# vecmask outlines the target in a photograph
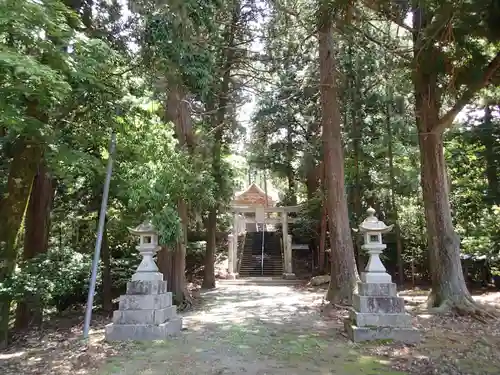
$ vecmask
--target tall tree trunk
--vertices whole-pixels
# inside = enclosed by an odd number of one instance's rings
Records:
[[[0,200],[0,220],[2,224],[0,228],[0,283],[5,281],[12,273],[14,269],[16,261],[16,241],[25,213],[30,195],[33,181],[38,169],[42,156],[42,150],[40,146],[37,142],[24,138],[20,138],[14,148],[14,156],[10,166],[6,193]],[[6,295],[0,298],[0,348],[6,347],[8,338],[10,302],[12,301]]]
[[[429,251],[429,259],[432,282],[432,291],[429,297],[429,305],[434,307],[451,308],[468,308],[469,304],[474,302],[466,286],[460,259],[460,241],[453,227],[449,200],[448,183],[443,148],[443,134],[428,133],[430,134],[420,134],[419,139],[421,159],[423,196],[427,228],[427,236]]]
[[[422,38],[424,30],[433,18],[433,14],[424,8],[416,6],[413,10],[413,26],[415,30],[413,35],[414,47],[414,66],[419,67],[413,71],[413,82],[415,90],[415,103],[416,119],[419,135],[419,142],[421,166],[421,180],[426,221],[428,246],[432,285],[432,290],[429,296],[428,303],[430,307],[437,307],[443,312],[451,309],[466,313],[475,313],[480,311],[467,289],[461,265],[460,254],[460,241],[453,226],[449,198],[449,190],[443,143],[443,131],[436,128],[440,121],[439,117],[441,100],[438,88],[438,77],[433,64],[437,63],[440,53],[435,45]]]
[[[212,172],[217,188],[214,193],[216,201],[215,206],[210,209],[206,223],[206,249],[204,261],[204,273],[202,287],[206,289],[210,289],[215,288],[215,261],[216,245],[217,223],[217,215],[219,207],[219,192],[224,190],[222,185],[223,179],[221,173],[222,133],[221,127],[224,121],[224,113],[220,121],[222,122],[214,124],[219,128],[216,128],[214,140],[214,144],[212,148]]]
[[[308,201],[312,200],[318,192],[320,185],[318,169],[315,163],[314,155],[312,153],[312,147],[308,147],[309,151],[304,156],[304,162],[306,173],[306,181],[307,197]],[[318,246],[319,242],[316,235],[311,237],[309,244],[310,250],[313,255],[313,267],[317,268],[319,273],[320,254]],[[310,145],[312,145],[315,137],[312,133],[317,126],[309,126],[306,136],[306,142]],[[319,234],[321,229],[321,218],[316,229],[317,234]],[[321,216],[322,207],[319,213]]]
[[[240,0],[234,0],[232,4],[232,16],[231,23],[226,25],[224,32],[224,40],[227,46],[223,54],[219,65],[222,78],[221,84],[218,91],[218,100],[212,101],[218,104],[214,115],[212,119],[212,125],[214,129],[214,144],[212,150],[212,172],[217,188],[215,193],[216,205],[210,210],[207,222],[207,238],[203,285],[204,288],[215,288],[215,261],[217,229],[217,215],[220,208],[221,193],[226,190],[224,185],[224,179],[222,175],[222,167],[221,163],[223,148],[223,138],[225,126],[225,119],[229,103],[231,76],[234,63],[235,53],[235,38],[241,13],[241,9]]]
[[[165,246],[158,252],[157,259],[157,263],[159,270],[163,275],[163,279],[167,282],[167,287],[168,291],[173,293],[174,301],[179,306],[192,302],[187,289],[185,274],[185,252],[187,240],[186,232],[183,229],[174,248],[169,248]],[[181,219],[181,226],[184,227],[182,223],[183,217],[185,221],[187,213],[187,208],[184,204],[184,200],[178,200],[178,213]]]
[[[49,239],[50,227],[50,216],[55,190],[55,184],[53,179],[49,172],[45,163],[41,162],[36,176],[35,176],[26,213],[25,222],[25,230],[23,256],[23,260],[28,260],[33,258],[40,254],[47,252]],[[35,325],[40,326],[43,319],[43,307],[38,295],[25,295],[25,301],[17,301],[15,325],[15,329],[22,329],[26,328],[30,325]]]
[[[400,286],[404,284],[404,268],[402,256],[402,242],[398,218],[399,220],[398,209],[396,203],[396,197],[395,190],[396,182],[394,170],[393,140],[392,133],[391,115],[392,95],[389,95],[389,101],[386,108],[386,120],[388,143],[389,173],[391,207],[392,217],[395,227],[395,228],[397,259],[398,283]]]
[[[327,221],[327,209],[326,205],[324,205],[321,213],[320,230],[319,254],[318,265],[319,273],[324,275],[325,271],[325,251],[326,243]]]
[[[174,285],[174,277],[176,273],[174,269],[175,259],[174,259],[176,251],[165,246],[163,246],[157,255],[157,263],[159,270],[163,275],[163,280],[167,281],[167,287],[169,292],[173,292],[172,286]]]
[[[362,127],[360,123],[360,112],[361,110],[358,98],[361,94],[358,89],[360,85],[357,78],[357,60],[355,63],[356,69],[353,69],[353,75],[351,78],[352,86],[349,91],[351,98],[351,113],[350,115],[352,123],[352,141],[354,164],[354,169],[355,179],[354,186],[352,190],[352,200],[354,212],[354,221],[356,226],[361,222],[362,214],[362,191],[361,174],[362,152],[362,146],[361,142],[362,134]],[[363,268],[363,253],[361,247],[361,239],[359,235],[354,237],[355,255],[358,269]],[[351,45],[348,51],[352,52]]]
[[[288,183],[288,196],[289,200],[288,205],[297,205],[297,196],[295,179],[295,175],[293,165],[294,154],[293,137],[293,132],[291,123],[287,123],[287,132],[286,155],[286,171]]]
[[[202,288],[207,289],[211,289],[215,288],[215,260],[216,240],[217,218],[217,208],[212,208],[209,213],[207,220],[206,228],[207,232],[207,237],[206,250],[204,262],[204,275],[202,284]]]
[[[178,211],[181,221],[182,233],[180,238],[177,242],[176,251],[169,253],[173,256],[172,283],[172,292],[175,297],[176,303],[180,304],[187,300],[191,300],[187,288],[185,275],[186,259],[186,252],[188,239],[187,236],[189,221],[188,207],[186,201],[182,199],[178,199]]]
[[[318,270],[319,274],[325,274],[327,270],[326,269],[326,248],[327,226],[328,214],[326,200],[325,176],[325,172],[324,163],[320,162],[315,168],[317,181],[317,189],[320,189],[321,197],[321,205],[320,218],[318,230],[319,234],[318,259]]]
[[[167,276],[170,280],[169,289],[174,295],[175,300],[180,306],[185,300],[189,300],[189,295],[186,285],[185,273],[187,234],[189,221],[188,204],[183,198],[178,198],[177,203],[177,209],[181,224],[181,233],[179,237],[174,251],[170,250],[165,254],[171,257],[172,268]],[[192,129],[192,123],[189,106],[184,88],[179,85],[173,84],[169,87],[166,105],[166,110],[175,127],[175,131],[179,144],[179,149],[188,151],[192,156],[196,145],[194,133]]]
[[[55,189],[54,191],[55,184],[44,162],[42,162],[33,183],[25,219],[25,230],[23,256],[24,261],[30,259],[40,254],[47,252],[50,228],[50,215]],[[17,305],[15,327],[18,329],[26,328],[30,324],[40,325],[42,321],[42,307],[37,295],[26,296],[26,301],[18,301]]]
[[[327,197],[327,205],[329,213],[329,222],[332,262],[331,279],[327,295],[327,299],[333,303],[352,303],[352,295],[356,288],[359,279],[356,265],[349,221],[344,182],[344,168],[343,149],[341,133],[341,128],[335,72],[336,68],[334,59],[333,22],[329,2],[322,0],[320,4],[318,31],[319,31],[320,88],[321,100],[325,172],[325,177]]]

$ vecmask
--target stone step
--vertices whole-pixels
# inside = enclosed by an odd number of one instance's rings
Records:
[[[256,265],[249,265],[241,266],[240,269],[246,269],[250,270],[257,269],[255,268],[261,269],[261,265],[260,264],[258,265],[254,264]],[[275,269],[282,269],[283,267],[282,265],[278,266],[268,266],[264,265],[263,268],[266,269],[272,270]]]
[[[161,281],[155,280],[157,281],[135,281],[127,282],[127,295],[146,295],[163,294],[167,293],[167,281]]]
[[[350,339],[355,342],[383,340],[390,340],[409,344],[418,343],[420,340],[420,332],[414,328],[408,327],[360,327],[353,325],[350,319],[345,319],[344,325],[347,334]]]
[[[256,270],[260,271],[262,269],[265,271],[282,271],[283,269],[282,265],[281,267],[275,266],[277,267],[265,267],[265,266],[261,268],[260,265],[252,265],[254,266],[249,266],[243,267],[245,266],[240,267],[240,272],[241,270],[246,271],[252,271]]]
[[[386,314],[366,313],[362,313],[351,310],[349,314],[353,324],[359,327],[396,327],[407,328],[411,327],[411,317],[408,313],[398,314]]]
[[[117,310],[113,312],[113,317],[112,321],[116,324],[153,324],[158,325],[165,322],[177,317],[176,314],[176,306],[171,306],[163,309],[153,310]]]
[[[164,309],[168,307],[172,306],[172,292],[162,294],[144,295],[124,295],[120,296],[119,303],[119,310],[153,310]]]
[[[403,298],[397,297],[371,296],[361,296],[357,294],[353,294],[353,306],[355,311],[363,313],[387,313],[391,314],[398,313],[404,313],[405,311]]]
[[[358,294],[361,296],[380,296],[393,297],[397,296],[397,287],[395,283],[383,283],[379,284],[375,283],[368,283],[358,282]]]
[[[290,280],[284,279],[281,277],[273,277],[259,276],[257,277],[244,277],[233,280],[227,280],[229,279],[221,280],[217,280],[217,284],[222,286],[227,285],[247,285],[270,286],[291,286],[303,284],[305,281],[297,279]]]
[[[166,339],[170,336],[179,334],[182,329],[182,318],[178,317],[167,322],[158,325],[142,324],[117,324],[111,323],[105,326],[105,336],[107,341],[121,341],[130,340],[139,341],[162,340]]]

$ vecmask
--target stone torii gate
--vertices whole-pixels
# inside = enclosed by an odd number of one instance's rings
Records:
[[[270,226],[281,224],[283,235],[282,239],[283,253],[283,278],[295,278],[292,268],[292,237],[288,232],[288,224],[294,222],[294,218],[287,216],[291,212],[298,212],[301,206],[288,206],[276,207],[277,199],[271,195],[267,194],[259,187],[255,184],[251,184],[245,191],[237,193],[231,203],[231,211],[233,215],[233,222],[231,232],[228,237],[228,278],[237,278],[238,236],[251,232],[259,231],[259,226],[264,230]]]

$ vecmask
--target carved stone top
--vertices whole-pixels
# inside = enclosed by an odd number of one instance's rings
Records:
[[[375,211],[371,206],[367,211],[368,216],[359,226],[359,231],[362,233],[370,232],[381,233],[386,233],[392,230],[394,225],[387,226],[384,222],[379,220],[375,215]]]
[[[128,228],[130,233],[134,235],[140,236],[145,235],[156,235],[157,233],[156,229],[150,221],[146,221],[135,228]]]

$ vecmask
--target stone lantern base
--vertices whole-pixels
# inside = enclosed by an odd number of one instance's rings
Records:
[[[111,341],[138,340],[138,341],[163,340],[172,335],[178,334],[182,328],[182,318],[177,315],[176,306],[172,304],[172,293],[167,291],[167,282],[162,280],[154,280],[150,281],[139,280],[127,282],[127,291],[125,295],[120,296],[119,309],[114,311],[112,323],[105,326],[105,334],[106,340]]]
[[[396,284],[391,282],[387,283],[368,283],[360,282],[358,285],[358,293],[354,294],[353,299],[353,306],[354,310],[350,312],[350,316],[345,320],[344,325],[347,333],[351,340],[355,342],[379,340],[390,340],[407,343],[415,343],[420,341],[420,332],[411,326],[411,316],[405,312],[404,303],[404,299],[397,296]]]

